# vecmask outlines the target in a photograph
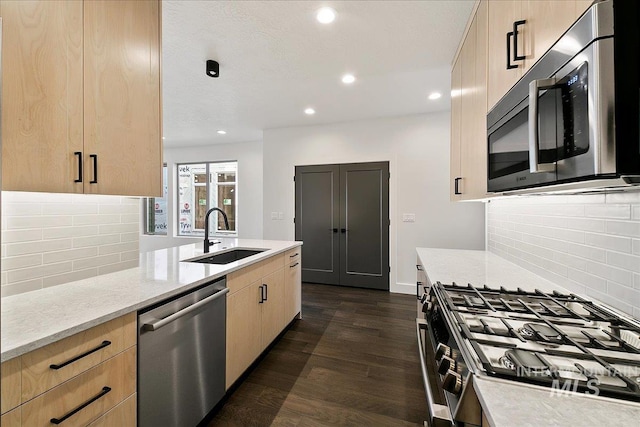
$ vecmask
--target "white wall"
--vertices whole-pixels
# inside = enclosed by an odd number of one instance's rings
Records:
[[[168,168],[168,225],[167,236],[159,236],[141,235],[140,240],[140,251],[146,251],[198,242],[202,242],[202,238],[182,237],[177,236],[176,212],[177,200],[177,172],[176,165],[180,163],[238,161],[237,186],[237,220],[238,238],[263,238],[263,225],[262,221],[263,203],[262,193],[263,165],[262,142],[248,142],[231,144],[213,144],[206,146],[197,146],[185,148],[165,148],[163,158]]]
[[[264,239],[293,240],[295,235],[293,219],[295,209],[294,184],[294,166],[301,165],[380,161],[390,161],[390,248],[391,276],[390,291],[395,292],[415,293],[415,275],[416,247],[484,249],[484,207],[482,203],[450,203],[449,198],[449,166],[450,112],[379,119],[328,125],[268,130],[264,130]],[[416,223],[402,223],[402,213],[415,213]],[[270,212],[284,212],[284,220],[271,220]],[[314,250],[303,246],[304,251]]]
[[[487,237],[489,250],[540,275],[574,292],[598,299],[640,319],[640,190],[635,192],[583,195],[549,196],[537,196],[508,199],[493,199],[487,205],[488,233]]]
[[[96,195],[38,193],[22,192],[2,192],[2,238],[1,293],[3,297],[139,266],[139,198]]]

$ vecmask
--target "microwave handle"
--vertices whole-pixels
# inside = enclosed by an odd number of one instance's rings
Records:
[[[555,163],[549,163],[541,164],[538,162],[539,144],[539,140],[538,117],[539,113],[538,104],[538,95],[540,90],[549,89],[554,88],[557,79],[553,78],[533,80],[529,84],[529,115],[528,119],[529,141],[529,153],[530,173],[542,173],[555,172]]]

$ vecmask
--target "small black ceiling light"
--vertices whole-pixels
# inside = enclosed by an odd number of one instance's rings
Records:
[[[215,78],[219,77],[219,64],[217,61],[211,60],[207,60],[206,63],[206,74],[211,77]]]

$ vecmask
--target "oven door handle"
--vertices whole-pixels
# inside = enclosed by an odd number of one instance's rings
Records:
[[[552,77],[547,79],[540,79],[534,80],[529,83],[529,115],[528,120],[529,142],[529,159],[530,173],[544,173],[555,172],[556,167],[556,163],[547,163],[541,164],[538,162],[539,148],[539,123],[538,118],[539,114],[538,101],[538,97],[540,90],[550,89],[555,87],[556,79]]]
[[[429,425],[435,427],[448,427],[453,426],[453,421],[448,406],[435,403],[429,382],[426,364],[426,356],[424,348],[424,343],[422,331],[424,330],[426,335],[428,326],[427,323],[424,319],[416,318],[416,325],[419,353],[422,375],[426,396],[429,415]]]

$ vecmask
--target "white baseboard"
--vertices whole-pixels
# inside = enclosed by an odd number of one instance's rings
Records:
[[[397,284],[391,286],[390,288],[390,292],[393,293],[406,294],[410,294],[415,295],[416,291],[416,284],[414,283],[395,283]]]

